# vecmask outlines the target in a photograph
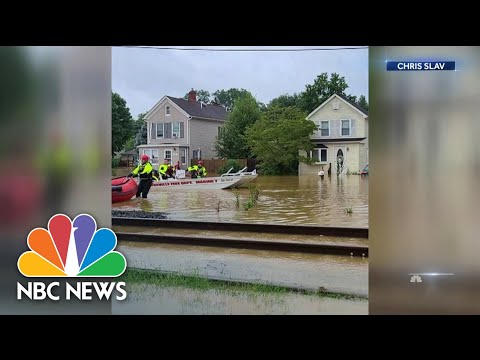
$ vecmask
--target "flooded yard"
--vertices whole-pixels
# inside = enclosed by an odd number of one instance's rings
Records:
[[[171,219],[222,222],[232,222],[292,224],[363,227],[368,227],[368,177],[363,177],[356,175],[327,176],[323,179],[314,175],[306,176],[260,176],[251,184],[257,184],[260,190],[260,195],[257,206],[246,211],[242,206],[249,194],[249,189],[245,188],[238,189],[240,204],[240,208],[236,207],[236,196],[234,190],[195,190],[172,188],[152,188],[147,199],[134,199],[122,203],[112,204],[112,209],[125,210],[137,210],[166,212]],[[351,213],[346,212],[350,207]]]
[[[352,314],[368,314],[368,301],[364,299],[348,300],[289,293],[283,294],[262,294],[242,292],[221,291],[216,289],[202,290],[174,287],[159,287],[155,285],[138,283],[127,286],[128,298],[124,301],[112,301],[112,314],[126,315],[130,314],[141,315],[158,315],[177,314],[200,315],[204,314],[217,315],[250,315],[325,314],[333,315]]]

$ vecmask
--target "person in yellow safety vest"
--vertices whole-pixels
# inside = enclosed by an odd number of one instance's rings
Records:
[[[205,167],[203,165],[203,161],[201,160],[199,160],[197,164],[198,172],[198,177],[202,177],[202,178],[207,176],[207,172]]]
[[[162,179],[165,179],[173,177],[173,168],[170,164],[168,160],[169,159],[165,159],[163,164],[159,167],[159,172],[162,177]]]
[[[153,167],[149,161],[149,157],[146,155],[141,156],[141,164],[136,167],[127,177],[133,177],[138,176],[140,180],[136,195],[137,199],[141,194],[143,198],[147,198],[148,193],[153,182],[153,180],[160,180],[155,176]]]
[[[203,161],[201,160],[199,160],[197,164],[189,167],[188,170],[191,174],[191,177],[194,178],[202,178],[207,176],[207,172],[205,167],[203,165]]]

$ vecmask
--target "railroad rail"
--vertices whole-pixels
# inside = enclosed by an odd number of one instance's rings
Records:
[[[294,242],[257,240],[247,239],[239,239],[208,237],[203,237],[171,235],[164,235],[136,233],[116,232],[117,237],[119,241],[130,241],[175,244],[184,245],[216,247],[250,249],[269,251],[281,251],[305,253],[311,253],[361,257],[368,257],[368,246],[340,245]]]
[[[309,242],[283,241],[276,241],[257,239],[240,239],[203,236],[193,236],[162,234],[149,234],[133,232],[128,232],[122,228],[120,231],[116,231],[117,237],[120,241],[131,241],[215,247],[251,249],[270,251],[282,251],[306,253],[314,253],[362,257],[368,257],[368,246],[340,244],[326,244]],[[368,228],[336,227],[296,225],[233,223],[224,223],[161,219],[122,217],[113,217],[111,225],[158,228],[193,229],[202,231],[245,232],[261,234],[278,234],[326,236],[360,238],[368,238]]]
[[[123,226],[136,226],[143,227],[166,228],[188,229],[222,231],[250,232],[259,233],[272,233],[298,235],[311,235],[358,238],[368,239],[368,228],[348,227],[315,226],[305,225],[291,225],[269,224],[233,223],[228,222],[223,223],[162,219],[153,219],[122,217],[112,217],[112,225]]]

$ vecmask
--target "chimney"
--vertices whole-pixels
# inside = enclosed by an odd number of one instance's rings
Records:
[[[188,101],[192,102],[196,102],[197,98],[197,92],[192,88],[190,92],[188,94]]]

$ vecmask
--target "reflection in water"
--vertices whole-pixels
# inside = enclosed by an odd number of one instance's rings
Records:
[[[150,192],[147,199],[135,199],[122,203],[112,204],[112,208],[126,210],[160,211],[168,213],[170,219],[183,219],[203,221],[227,222],[272,223],[364,227],[368,227],[368,177],[361,177],[356,175],[327,176],[322,180],[319,176],[259,176],[255,181],[261,189],[259,201],[256,207],[246,211],[242,207],[236,208],[235,193],[231,190],[196,190],[172,188],[164,189],[153,188]],[[249,194],[249,190],[242,187],[239,191],[241,205],[245,202]],[[353,213],[348,215],[345,211],[346,207],[352,207]],[[216,210],[220,201],[220,211]]]
[[[243,292],[221,291],[213,289],[205,291],[186,288],[165,288],[142,283],[128,284],[126,289],[128,294],[126,301],[112,300],[112,315],[124,314],[151,315],[160,314],[282,314],[368,314],[368,300],[351,300],[324,298],[310,295],[288,294],[263,294]]]

